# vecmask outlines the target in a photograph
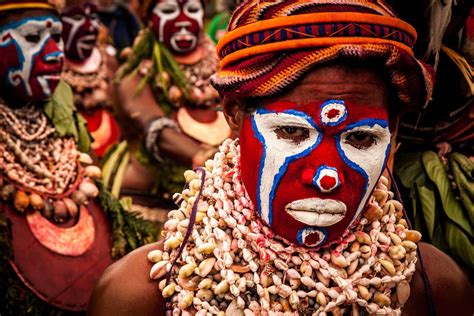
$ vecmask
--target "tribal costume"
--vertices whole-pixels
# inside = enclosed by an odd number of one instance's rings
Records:
[[[142,7],[144,18],[149,21],[151,26],[142,30],[136,40],[133,48],[128,50],[128,60],[119,71],[118,78],[122,83],[131,77],[138,76],[140,81],[133,93],[139,97],[145,87],[151,89],[153,96],[153,103],[163,111],[162,116],[153,118],[141,135],[129,135],[131,131],[123,130],[129,146],[124,143],[110,156],[104,167],[106,174],[115,174],[114,178],[107,183],[118,190],[112,190],[117,193],[122,187],[121,194],[125,196],[129,195],[134,198],[134,203],[162,207],[167,211],[172,205],[171,197],[172,193],[182,189],[183,183],[181,174],[188,168],[166,156],[160,148],[159,143],[164,128],[170,128],[201,146],[203,154],[207,157],[216,150],[216,146],[229,136],[231,132],[220,109],[220,99],[218,93],[210,84],[210,77],[217,69],[218,61],[215,55],[215,46],[209,38],[202,33],[203,4],[199,1],[172,1],[168,3],[161,1],[145,1]],[[142,192],[133,188],[121,186],[122,176],[130,166],[129,160],[138,160],[145,173],[137,176],[150,179],[155,182],[155,186],[146,192]],[[191,63],[178,62],[177,56],[185,56],[197,50],[202,50],[202,57]],[[160,7],[171,5],[172,14]],[[137,204],[131,208],[141,212]],[[140,145],[136,146],[137,138],[141,140]],[[119,104],[126,101],[118,100]]]
[[[124,212],[122,205],[102,189],[100,169],[92,164],[92,160],[87,153],[90,147],[90,138],[83,119],[73,105],[72,92],[68,85],[59,80],[63,61],[61,34],[61,24],[54,8],[43,1],[1,1],[0,13],[8,13],[18,19],[3,24],[4,16],[0,28],[0,72],[3,78],[0,105],[0,186],[1,190],[0,217],[1,280],[0,287],[1,302],[0,313],[7,315],[52,315],[85,310],[94,285],[103,271],[116,258],[156,237],[156,232],[145,224]],[[31,16],[20,15],[30,10],[35,13]]]
[[[154,250],[147,257],[154,264],[150,272],[151,279],[165,278],[159,282],[167,313],[180,314],[197,311],[197,315],[227,313],[234,315],[281,314],[335,315],[347,313],[398,314],[410,295],[410,282],[418,259],[416,242],[422,237],[419,232],[410,229],[403,213],[403,206],[389,189],[390,181],[381,175],[391,154],[389,122],[397,121],[388,110],[338,99],[307,101],[290,94],[296,101],[288,101],[280,94],[293,87],[319,64],[359,62],[383,70],[393,93],[392,111],[421,108],[429,101],[432,89],[432,77],[430,69],[413,57],[412,48],[417,37],[412,27],[396,17],[383,1],[266,1],[248,0],[234,11],[226,34],[216,47],[222,67],[213,79],[213,84],[228,103],[235,102],[248,113],[243,122],[239,141],[225,141],[213,160],[206,161],[205,168],[186,172],[187,189],[175,196],[179,209],[171,212],[165,226],[164,251]],[[368,145],[350,145],[352,136],[370,130],[375,134]],[[299,130],[299,137],[292,143],[287,136]]]

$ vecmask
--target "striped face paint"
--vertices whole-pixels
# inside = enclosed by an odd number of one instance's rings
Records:
[[[62,35],[65,43],[65,50],[67,58],[77,61],[83,61],[89,58],[95,48],[100,26],[97,5],[90,3],[85,3],[83,4],[70,6],[63,10],[61,14],[61,20],[64,26]]]
[[[348,103],[341,100],[328,100],[324,102],[313,102],[306,104],[298,104],[288,101],[278,102],[257,110],[245,119],[241,134],[241,149],[242,179],[263,221],[269,225],[275,233],[291,242],[309,247],[320,247],[337,240],[356,220],[363,209],[383,170],[390,149],[390,133],[388,127],[388,111],[382,107],[373,107]]]
[[[191,53],[196,49],[203,26],[204,9],[201,0],[158,0],[156,5],[153,10],[152,20],[153,22],[153,28],[156,38],[168,48],[173,54],[184,55]]]
[[[43,16],[26,18],[0,27],[0,74],[3,80],[3,88],[16,98],[27,101],[38,101],[50,97],[58,85],[63,64],[63,46],[61,38],[62,25],[59,19],[52,15],[47,15]]]

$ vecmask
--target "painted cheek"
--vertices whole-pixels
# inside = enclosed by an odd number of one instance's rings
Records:
[[[64,61],[63,54],[58,45],[51,37],[46,43],[43,49],[33,58],[33,67],[29,81],[32,91],[32,100],[40,100],[53,94],[59,82],[59,76],[62,70]]]
[[[9,45],[0,47],[0,75],[2,86],[7,85],[12,85],[8,78],[8,74],[11,69],[16,69],[21,67],[19,57],[21,53],[17,49],[17,47],[13,44]]]
[[[254,135],[250,115],[245,120],[240,135],[241,157],[241,170],[242,180],[247,191],[255,207],[257,207],[257,199],[258,181],[259,169],[263,151],[262,145]]]
[[[297,160],[289,165],[276,190],[273,201],[273,222],[272,227],[275,233],[294,243],[300,244],[302,231],[306,231],[305,242],[312,245],[322,246],[327,243],[334,241],[344,233],[352,219],[358,207],[358,202],[362,198],[365,181],[362,175],[345,164],[340,155],[335,144],[336,138],[328,136],[323,138],[322,142],[309,156]],[[310,226],[297,220],[288,214],[285,209],[288,204],[294,201],[314,198],[336,200],[345,204],[346,208],[344,218],[335,224],[327,227]],[[327,168],[338,171],[320,179],[325,183],[319,186],[314,182],[317,172]],[[323,192],[323,186],[326,186],[327,192]],[[339,182],[335,188],[334,182]]]

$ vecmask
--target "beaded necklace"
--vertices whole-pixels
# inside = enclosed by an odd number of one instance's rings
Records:
[[[388,182],[386,178],[381,178],[362,217],[347,233],[340,243],[321,249],[312,250],[294,245],[277,237],[258,217],[240,179],[240,146],[238,141],[226,140],[214,159],[206,162],[205,176],[189,170],[184,174],[189,187],[175,196],[180,208],[169,213],[169,219],[165,225],[164,251],[156,250],[149,253],[148,258],[154,264],[150,272],[151,279],[167,278],[160,281],[159,286],[166,301],[166,309],[175,315],[187,311],[196,311],[197,315],[218,314],[223,312],[230,314],[258,315],[263,313],[296,315],[300,314],[321,315],[328,313],[350,312],[356,314],[363,310],[370,313],[387,314],[398,314],[410,295],[409,283],[415,270],[417,242],[422,236],[416,231],[408,230],[406,221],[402,218],[403,208],[387,188]]]
[[[44,113],[33,106],[28,106],[12,109],[0,102],[0,164],[0,183],[2,198],[6,201],[11,201],[15,210],[23,212],[31,208],[36,211],[40,211],[44,216],[57,222],[62,222],[71,217],[76,217],[80,205],[85,204],[92,198],[98,195],[98,189],[92,181],[96,178],[101,178],[101,172],[98,167],[91,165],[84,168],[81,164],[92,164],[92,159],[86,154],[79,152],[75,140],[71,137],[57,137],[55,128]]]

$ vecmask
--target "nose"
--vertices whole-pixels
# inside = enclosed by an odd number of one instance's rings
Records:
[[[325,193],[329,193],[335,190],[340,184],[340,179],[339,174],[336,168],[325,166],[327,165],[322,165],[317,169],[315,173],[310,170],[305,170],[303,173],[303,183],[310,185],[314,185],[320,192]]]

